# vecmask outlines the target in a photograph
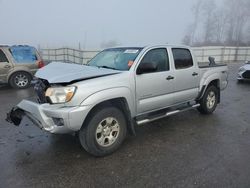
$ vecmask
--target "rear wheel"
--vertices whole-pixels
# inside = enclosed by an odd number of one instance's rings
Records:
[[[17,72],[12,75],[11,76],[9,80],[10,85],[14,88],[19,89],[24,89],[29,87],[30,85],[30,84],[32,77],[29,73],[25,72]]]
[[[126,122],[125,118],[123,114],[118,108],[114,107],[104,107],[93,111],[87,119],[80,131],[79,134],[80,143],[86,151],[95,156],[104,156],[112,153],[117,150],[124,140],[126,136],[127,129]]]
[[[219,91],[218,88],[212,85],[213,86],[209,86],[205,92],[204,95],[200,101],[200,106],[198,107],[198,111],[203,114],[209,114],[214,113],[212,112],[216,109],[218,102]]]

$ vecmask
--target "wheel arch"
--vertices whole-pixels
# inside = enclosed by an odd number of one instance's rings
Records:
[[[198,101],[204,96],[205,92],[209,86],[210,87],[212,85],[216,87],[218,90],[218,105],[220,102],[220,81],[217,77],[217,79],[210,80],[210,82],[206,83],[208,84],[203,85],[201,90],[197,98],[197,102]]]
[[[127,129],[131,135],[135,135],[135,123],[132,117],[131,111],[127,100],[125,97],[116,97],[118,98],[113,98],[102,101],[94,105],[93,106],[88,113],[84,121],[82,126],[87,126],[84,122],[88,121],[86,120],[92,117],[93,113],[95,113],[95,111],[101,108],[103,108],[111,106],[115,107],[121,110],[125,117],[127,125]]]
[[[16,70],[14,71],[9,73],[8,77],[7,75],[7,80],[9,84],[10,82],[10,80],[13,75],[19,72],[22,72],[27,73],[32,79],[33,76],[29,71],[25,70]]]

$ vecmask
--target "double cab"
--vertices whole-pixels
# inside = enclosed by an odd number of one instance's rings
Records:
[[[34,88],[39,99],[35,102],[27,100],[23,100],[7,114],[7,120],[17,125],[21,123],[23,116],[27,116],[31,121],[42,129],[54,133],[76,133],[79,137],[81,145],[86,151],[95,156],[104,156],[112,153],[121,145],[128,133],[135,135],[135,126],[147,123],[190,109],[196,109],[203,114],[211,114],[220,102],[221,91],[227,87],[228,69],[226,65],[219,65],[215,64],[214,59],[210,57],[207,64],[199,65],[196,60],[190,48],[185,46],[165,45],[157,45],[159,46],[136,47],[122,47],[105,49],[98,54],[86,65],[82,65],[54,62],[40,69],[36,74],[36,83]]]

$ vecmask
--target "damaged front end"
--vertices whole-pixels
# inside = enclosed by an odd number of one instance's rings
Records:
[[[17,126],[19,126],[21,122],[23,117],[25,114],[23,110],[16,107],[15,107],[8,113],[7,114],[6,121],[10,123],[12,123]]]
[[[49,99],[45,94],[46,90],[54,85],[49,84],[46,80],[38,79],[35,83],[34,89],[37,94],[37,101],[35,102],[28,100],[23,100],[14,107],[7,115],[6,121],[13,124],[17,126],[21,124],[24,117],[33,124],[42,129],[51,133],[62,134],[67,133],[71,133],[79,130],[84,117],[86,117],[89,110],[87,106],[78,106],[80,105],[74,106],[70,105],[65,107],[64,103],[58,104],[52,104]]]
[[[40,105],[41,104],[47,103],[47,100],[45,94],[46,90],[49,86],[49,84],[46,80],[40,79],[34,79],[32,82],[33,87],[34,85],[34,90],[37,95],[37,101]],[[11,111],[7,113],[6,121],[10,123],[13,123],[14,125],[19,126],[20,125],[22,120],[25,115],[27,115],[24,110],[19,107],[22,103],[23,101],[16,106],[11,109]]]
[[[83,122],[91,108],[89,105],[81,106],[79,101],[72,102],[71,99],[76,95],[77,87],[72,84],[82,81],[121,73],[121,71],[102,68],[81,65],[53,62],[40,69],[39,69],[35,75],[37,79],[33,80],[34,89],[38,98],[35,102],[28,100],[23,100],[7,114],[7,121],[17,126],[21,124],[24,116],[34,124],[44,130],[54,133],[67,133],[79,131]]]
[[[47,103],[48,101],[45,95],[45,93],[48,87],[50,86],[48,81],[43,79],[36,79],[33,81],[34,87],[34,91],[36,92],[37,96],[37,100],[40,104]]]

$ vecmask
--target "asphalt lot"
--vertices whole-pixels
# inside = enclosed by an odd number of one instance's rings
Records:
[[[16,127],[4,121],[8,110],[22,99],[34,96],[32,89],[24,90],[14,90],[6,86],[0,87],[0,167],[0,187],[112,187],[207,187],[250,187],[250,83],[237,84],[236,75],[239,64],[229,64],[230,75],[228,88],[221,94],[221,103],[214,114],[209,116],[201,115],[195,110],[182,113],[138,128],[136,137],[128,137],[122,147],[115,154],[102,158],[95,158],[86,153],[81,147],[77,139],[71,135],[52,135],[42,131],[31,124],[27,124],[21,127]]]

